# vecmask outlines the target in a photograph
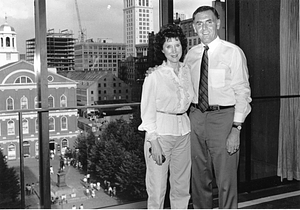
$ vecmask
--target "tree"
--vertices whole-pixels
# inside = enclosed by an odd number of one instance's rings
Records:
[[[128,197],[133,198],[142,198],[146,197],[145,178],[145,165],[144,161],[141,161],[141,158],[136,155],[136,154],[128,152],[126,152],[121,166],[116,174],[116,178],[118,183],[120,183],[121,191],[122,191],[124,195],[128,195]]]
[[[136,114],[137,117],[133,117],[133,121],[129,122],[122,119],[117,120],[109,123],[101,135],[100,139],[91,150],[91,168],[93,172],[98,178],[119,184],[119,192],[135,198],[142,198],[146,196],[145,183],[145,171],[146,169],[143,151],[144,141],[144,133],[137,130],[137,127],[140,123],[140,117]]]
[[[21,203],[19,199],[20,189],[19,179],[16,172],[14,168],[9,168],[6,161],[5,157],[3,155],[2,151],[0,151],[0,208],[3,209],[21,208]]]
[[[88,131],[90,132],[85,132],[78,135],[76,141],[75,139],[74,147],[77,149],[79,149],[78,156],[78,161],[81,162],[84,171],[85,169],[85,172],[88,168],[90,161],[90,155],[91,150],[95,143],[95,137],[92,131]]]

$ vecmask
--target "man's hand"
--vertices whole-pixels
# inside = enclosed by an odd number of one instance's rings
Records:
[[[157,70],[158,65],[157,67],[157,65],[153,67],[149,67],[145,74],[146,77],[156,70]]]
[[[230,133],[227,139],[226,145],[227,151],[230,155],[232,155],[238,151],[239,150],[240,142],[240,131],[238,129],[234,128],[232,128]]]

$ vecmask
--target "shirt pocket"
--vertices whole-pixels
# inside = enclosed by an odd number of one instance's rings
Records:
[[[214,88],[220,88],[225,86],[225,73],[226,73],[225,69],[209,69],[209,73],[208,78],[209,76],[209,81],[210,85]]]

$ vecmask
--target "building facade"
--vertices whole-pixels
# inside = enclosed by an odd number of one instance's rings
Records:
[[[111,71],[86,71],[82,72],[78,71],[71,71],[66,73],[61,71],[60,73],[72,80],[77,81],[77,105],[82,106],[94,105],[101,104],[105,104],[120,103],[131,102],[131,87],[119,78],[114,75]]]
[[[0,66],[4,65],[8,63],[18,61],[19,59],[19,55],[17,50],[16,39],[16,33],[14,28],[8,25],[7,21],[7,17],[4,24],[0,26]]]
[[[24,157],[37,157],[39,153],[38,138],[38,128],[39,124],[36,109],[38,108],[37,103],[37,92],[36,88],[34,67],[32,63],[23,60],[5,65],[0,68],[0,96],[2,99],[0,102],[0,129],[0,145],[5,156],[6,154],[9,160],[13,160],[19,157],[19,150],[20,120],[17,112],[13,112],[13,110],[23,110],[21,126],[22,125]],[[77,122],[77,109],[69,109],[65,110],[49,111],[49,148],[59,154],[64,153],[67,147],[72,147],[78,133]],[[57,74],[54,70],[48,70],[48,103],[50,108],[58,108],[76,105],[76,82]],[[31,111],[26,112],[27,109]]]
[[[152,0],[124,0],[124,7],[123,11],[124,15],[124,36],[126,47],[126,57],[132,56],[136,57],[137,55],[136,49],[136,45],[148,43],[148,33],[152,32],[154,27],[153,18],[153,7]]]
[[[125,60],[125,51],[126,45],[122,43],[113,43],[107,39],[100,39],[95,42],[92,40],[85,42],[75,43],[75,71],[112,71],[113,74],[117,76],[118,74],[118,60]]]
[[[193,22],[192,18],[189,19],[181,20],[179,24],[187,38],[187,50],[191,49],[194,46],[201,43],[201,41],[197,34],[196,33],[193,27]]]
[[[49,68],[55,68],[58,70],[74,70],[74,44],[76,39],[73,38],[73,34],[71,31],[67,30],[63,30],[59,32],[55,33],[53,29],[49,30],[48,30],[46,39],[47,43],[47,63]],[[26,41],[26,60],[32,63],[34,62],[35,44],[35,38],[27,40]]]

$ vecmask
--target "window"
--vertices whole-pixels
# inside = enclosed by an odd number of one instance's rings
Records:
[[[61,130],[67,130],[67,117],[62,117],[61,120]]]
[[[14,110],[14,101],[10,96],[6,101],[6,109],[9,110]]]
[[[68,140],[67,139],[63,139],[61,142],[62,151],[63,150],[65,150],[68,146]]]
[[[13,120],[9,120],[7,123],[7,134],[10,135],[14,135],[15,133],[15,124]]]
[[[28,99],[24,96],[23,96],[20,101],[20,108],[23,109],[28,109]]]
[[[38,118],[36,118],[35,123],[35,132],[38,133],[39,127],[39,123]]]
[[[60,98],[60,107],[67,107],[67,97],[64,95],[63,94]]]
[[[49,131],[54,131],[55,129],[55,121],[53,117],[50,117],[49,120]]]
[[[28,83],[33,83],[33,82],[31,78],[27,76],[21,76],[17,78],[14,82],[15,83],[25,84]]]
[[[50,95],[48,98],[48,106],[49,108],[53,108],[54,106],[54,97]]]
[[[8,36],[6,39],[6,47],[10,47],[10,40]]]
[[[38,104],[37,97],[35,97],[34,100],[34,107],[35,109],[38,108]]]
[[[23,134],[28,134],[29,132],[29,128],[28,121],[29,120],[23,119],[22,123],[23,129]]]

